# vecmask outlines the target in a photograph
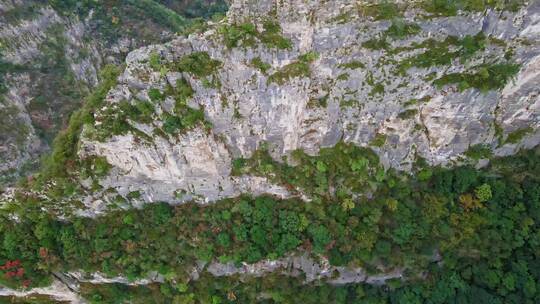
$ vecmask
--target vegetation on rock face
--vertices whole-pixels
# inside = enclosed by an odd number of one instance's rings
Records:
[[[176,115],[166,114],[163,124],[163,130],[167,133],[171,134],[175,134],[179,132],[193,128],[198,122],[204,122],[204,111],[200,110],[193,109],[186,106],[181,109],[176,110]]]
[[[492,152],[490,147],[487,145],[482,144],[478,144],[476,145],[470,146],[468,150],[464,153],[465,155],[466,156],[474,160],[484,159],[488,159],[492,156]]]
[[[137,129],[134,123],[141,123],[151,125],[161,120],[162,124],[157,123],[153,128],[161,128],[165,133],[176,134],[192,128],[200,122],[204,122],[208,126],[204,119],[204,113],[202,109],[195,109],[188,106],[188,100],[193,96],[194,92],[189,82],[184,78],[179,78],[174,87],[168,83],[163,91],[157,88],[149,88],[148,93],[149,101],[132,100],[130,101],[124,100],[116,103],[112,103],[100,108],[94,119],[87,122],[90,124],[99,123],[99,128],[89,128],[87,136],[96,140],[103,141],[111,136],[124,134],[131,132],[145,139],[149,139],[148,135]],[[214,77],[222,63],[212,58],[205,52],[195,52],[181,58],[175,62],[164,64],[156,53],[150,53],[149,63],[155,71],[165,68],[188,73],[205,81],[209,75],[215,83],[218,79]],[[172,112],[163,111],[162,104],[169,95],[175,102]],[[163,114],[156,115],[156,107],[161,107]]]
[[[223,37],[225,44],[228,48],[232,48],[241,46],[246,47],[253,46],[255,43],[255,38],[257,34],[257,30],[255,25],[250,23],[242,23],[244,24],[228,25],[222,26],[219,31]]]
[[[138,45],[161,42],[170,39],[172,35],[156,35],[156,33],[182,33],[186,31],[190,31],[201,22],[201,17],[207,19],[215,15],[225,13],[227,9],[226,3],[222,0],[196,1],[143,0],[86,0],[82,1],[66,0],[47,1],[59,14],[69,18],[74,17],[82,19],[88,19],[91,35],[101,42],[108,46],[116,44],[122,38],[127,37]],[[42,1],[28,0],[38,2]]]
[[[131,132],[140,137],[147,139],[151,139],[148,135],[137,129],[134,123],[141,123],[153,126],[155,131],[160,128],[167,134],[178,134],[191,129],[201,122],[208,128],[209,124],[204,118],[204,111],[201,109],[196,109],[188,106],[188,101],[192,97],[194,92],[188,81],[183,78],[179,78],[174,87],[168,84],[163,92],[156,88],[153,88],[148,91],[150,101],[142,101],[138,100],[128,101],[125,100],[118,103],[108,105],[101,109],[98,114],[96,120],[100,123],[98,128],[92,130],[87,135],[95,139],[102,141],[114,135],[121,135]],[[198,75],[205,75],[208,73],[213,73],[215,66],[207,65],[198,65],[200,56],[196,55],[187,60],[183,61],[182,68]],[[160,116],[156,114],[156,107],[161,107],[167,97],[171,97],[175,100],[173,111],[165,111],[162,109]],[[195,66],[196,68],[190,69]]]
[[[398,37],[408,32],[417,30],[411,25],[408,29],[406,25],[398,26],[395,20],[391,27],[384,33],[380,36],[376,37],[364,42],[362,46],[369,49],[378,50],[384,50],[390,54],[395,54],[418,49],[426,49],[421,53],[416,55],[402,60],[397,64],[397,72],[401,75],[406,75],[407,71],[414,67],[426,69],[438,66],[443,66],[452,64],[457,59],[463,64],[470,60],[481,51],[485,49],[488,44],[500,46],[495,39],[487,37],[481,32],[473,36],[468,35],[460,39],[451,35],[442,41],[438,41],[431,38],[419,43],[414,43],[410,46],[403,47],[392,49],[387,39],[388,36]],[[505,62],[487,63],[479,65],[474,68],[475,72],[454,73],[445,75],[433,81],[433,84],[439,88],[449,84],[458,84],[458,88],[462,91],[469,88],[475,88],[483,91],[496,90],[501,88],[519,71],[520,66],[511,62],[507,61]],[[427,80],[433,79],[428,76]]]
[[[393,38],[403,38],[412,35],[417,34],[421,30],[419,26],[417,24],[405,22],[404,20],[400,19],[396,19],[394,20],[393,20],[391,25],[385,33],[389,36]]]
[[[318,58],[318,54],[313,52],[309,52],[301,56],[295,61],[285,66],[273,74],[268,78],[268,83],[274,82],[280,85],[282,85],[290,79],[300,77],[307,77],[311,75],[310,64]]]
[[[181,58],[177,61],[173,63],[174,70],[181,72],[186,72],[191,74],[197,77],[205,77],[216,73],[223,64],[218,60],[212,59],[207,52],[195,52]]]
[[[264,63],[260,57],[257,57],[253,59],[250,61],[251,65],[258,69],[263,73],[266,73],[272,66],[269,64],[265,62]]]
[[[418,114],[418,110],[416,109],[408,109],[401,112],[397,115],[397,117],[404,120],[413,118],[414,117]]]
[[[438,16],[455,16],[460,10],[476,12],[480,12],[490,8],[493,9],[515,11],[519,9],[525,2],[524,0],[454,0],[450,1],[446,0],[425,0],[421,6],[428,12]]]
[[[374,138],[370,141],[370,146],[379,147],[383,147],[387,140],[387,136],[385,134],[377,133]]]
[[[531,126],[527,128],[525,128],[519,129],[510,133],[507,137],[505,142],[513,144],[515,144],[519,142],[526,136],[534,131]]]
[[[254,46],[257,40],[259,40],[269,48],[284,49],[292,49],[292,42],[288,39],[282,36],[282,31],[280,26],[276,21],[266,20],[263,24],[264,31],[259,32],[256,25],[251,23],[236,24],[230,25],[224,25],[219,28],[219,31],[223,38],[226,46],[229,48],[241,47],[249,47]]]
[[[187,28],[192,20],[187,18],[209,18],[216,14],[222,14],[227,11],[227,6],[225,2],[221,0],[212,1],[203,1],[199,0],[193,1],[146,0],[101,0],[93,1],[87,0],[83,1],[69,0],[53,0],[48,2],[56,11],[64,15],[77,15],[80,17],[86,17],[90,11],[93,11],[92,19],[97,21],[100,33],[112,38],[121,33],[114,33],[115,30],[125,29],[129,32],[134,32],[133,28],[127,26],[138,22],[137,18],[141,18],[146,20],[146,25],[152,27],[158,26],[174,32],[179,32]],[[146,29],[139,28],[139,34],[147,35]]]
[[[160,71],[162,67],[161,58],[161,57],[157,52],[154,52],[150,53],[148,61],[149,66],[155,71]]]
[[[0,110],[2,111],[2,115],[0,115],[0,142],[5,143],[10,142],[18,147],[22,145],[29,133],[29,128],[26,124],[24,119],[20,116],[20,112],[18,108],[14,106],[10,105],[5,105],[5,106],[0,103]]]
[[[477,72],[467,73],[454,73],[445,75],[433,82],[435,86],[442,87],[451,84],[457,84],[460,91],[461,91],[471,88],[475,88],[485,92],[492,90],[496,90],[504,87],[511,78],[515,76],[520,69],[520,65],[509,63],[498,63],[500,64],[487,65],[483,65],[476,67]]]
[[[56,138],[54,142],[54,148],[50,156],[45,159],[40,176],[43,181],[55,177],[65,177],[73,167],[77,160],[77,148],[80,135],[82,128],[85,123],[94,123],[94,118],[93,113],[104,104],[104,100],[109,90],[116,84],[116,80],[119,74],[119,69],[114,66],[107,66],[102,69],[101,80],[101,84],[96,88],[92,94],[87,97],[82,108],[72,115],[67,129],[62,131]]]
[[[187,105],[188,100],[194,95],[194,91],[189,82],[185,78],[181,78],[176,81],[176,87],[168,87],[168,94],[173,96],[175,100],[175,108],[178,109],[182,107]]]
[[[379,3],[375,3],[367,5],[361,6],[359,7],[359,11],[360,15],[366,16],[370,16],[376,20],[382,20],[395,18],[401,15],[400,9],[397,4],[392,1],[382,1]]]
[[[267,20],[263,24],[264,31],[261,33],[260,38],[261,42],[270,48],[285,49],[292,49],[292,42],[288,39],[281,35],[282,30],[278,22]]]
[[[386,35],[366,41],[362,46],[372,49],[384,49],[391,53],[398,53],[415,49],[427,49],[423,52],[410,58],[405,59],[398,63],[397,68],[398,73],[402,75],[406,74],[408,70],[414,67],[426,69],[437,66],[451,65],[457,58],[462,63],[467,62],[480,51],[485,49],[487,44],[496,43],[481,32],[474,36],[466,36],[461,39],[451,36],[442,41],[438,41],[433,39],[428,39],[420,43],[416,43],[409,47],[404,47],[396,49],[390,49],[390,46],[386,40]],[[439,88],[451,84],[457,84],[460,91],[470,88],[475,88],[485,92],[491,90],[496,90],[504,87],[509,80],[519,71],[520,65],[510,62],[499,62],[497,63],[485,63],[474,67],[474,72],[453,73],[444,75],[439,78],[434,80],[433,84]]]
[[[3,97],[2,95],[6,93],[8,89],[6,84],[5,81],[6,81],[5,76],[6,74],[20,71],[24,67],[7,62],[2,58],[2,53],[0,48],[0,102],[2,101]]]
[[[386,36],[382,35],[384,36],[379,37],[375,37],[368,40],[363,43],[362,42],[362,47],[372,50],[376,50],[387,49],[391,46],[390,45],[386,40]]]
[[[340,64],[338,67],[345,69],[352,69],[365,68],[365,66],[362,62],[358,61],[351,61],[351,62]]]
[[[166,133],[173,134],[187,130],[192,128],[199,123],[204,123],[208,128],[211,123],[205,121],[203,109],[195,109],[188,106],[187,102],[192,97],[194,92],[191,86],[186,79],[181,78],[177,80],[175,87],[169,86],[166,93],[174,98],[175,104],[173,111],[173,115],[166,114],[163,125],[163,129]]]
[[[187,1],[165,0],[159,0],[159,2],[173,10],[189,18],[210,18],[218,14],[224,14],[228,10],[228,6],[226,1],[222,0],[193,0]]]
[[[433,39],[428,39],[420,43],[413,46],[416,49],[424,48],[427,49],[425,52],[400,62],[398,69],[403,73],[412,67],[427,68],[435,66],[447,65],[451,64],[454,59],[459,59],[463,62],[465,61],[479,51],[484,49],[487,39],[484,34],[481,32],[474,36],[466,36],[461,39],[451,36],[442,41],[437,41]],[[452,46],[456,50],[451,50]]]
[[[453,16],[457,15],[460,11],[467,12],[481,12],[490,9],[494,9],[504,11],[516,11],[527,2],[524,0],[426,0],[407,3],[397,3],[394,1],[389,1],[385,0],[369,4],[363,4],[358,7],[358,11],[359,15],[373,18],[375,20],[389,20],[399,18],[403,15],[403,11],[408,7],[419,8],[430,14],[426,17]]]

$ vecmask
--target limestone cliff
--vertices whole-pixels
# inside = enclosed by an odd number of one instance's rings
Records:
[[[232,174],[236,158],[250,158],[257,149],[266,148],[275,160],[294,163],[289,156],[297,149],[315,156],[322,147],[331,147],[342,141],[373,149],[386,168],[409,171],[420,158],[432,165],[451,165],[466,162],[484,166],[489,155],[508,155],[540,144],[540,1],[531,1],[515,11],[490,9],[481,12],[461,11],[455,16],[433,13],[415,2],[399,2],[399,10],[389,17],[380,15],[370,3],[352,0],[334,1],[275,0],[271,1],[235,0],[225,20],[208,23],[205,28],[186,37],[179,36],[166,43],[147,46],[129,53],[117,84],[108,93],[103,106],[92,110],[93,117],[85,121],[77,148],[79,158],[95,161],[84,174],[77,175],[82,189],[61,192],[66,201],[60,214],[72,206],[82,216],[96,216],[115,207],[126,208],[159,201],[175,204],[190,201],[206,204],[243,194],[290,196],[294,190],[271,182],[261,176]],[[304,274],[307,281],[322,279],[334,284],[357,283],[382,284],[388,279],[403,277],[401,267],[370,276],[364,269],[331,266],[323,256],[318,260],[299,254],[252,264],[240,264],[198,261],[189,279],[196,279],[200,272],[207,271],[215,276],[248,275],[261,276],[271,272],[281,272],[290,275]],[[76,272],[55,273],[55,280],[49,288],[21,292],[0,288],[0,295],[24,296],[33,292],[53,296],[60,300],[83,302],[77,293],[78,284],[84,282],[98,283],[145,284],[163,281],[163,276],[153,272],[148,279],[131,281],[124,277],[106,277],[99,273],[87,274]],[[33,58],[43,24],[62,19],[55,11],[39,10],[40,18],[0,32],[0,36],[30,28],[32,40],[5,56],[13,63],[22,58]],[[10,77],[8,100],[23,109],[27,103],[22,92],[30,91],[28,75],[21,74],[21,81]],[[90,71],[79,75],[89,85],[97,82],[92,60],[68,63],[74,71]],[[0,171],[18,166],[26,156],[15,156]],[[52,182],[38,195],[43,202],[60,203],[45,192]],[[13,191],[8,191],[0,199],[0,204],[13,201]],[[36,136],[28,135],[23,141],[28,146],[37,141]],[[69,33],[76,33],[81,24],[70,22]],[[21,109],[21,120],[28,124],[29,119]],[[439,261],[436,251],[429,261]],[[85,43],[76,39],[71,44]]]
[[[203,13],[206,17],[227,8],[223,1],[207,1],[204,7],[191,8],[189,1],[177,2],[171,9],[152,1],[94,1],[82,2],[74,1],[0,0],[0,186],[34,171],[41,156],[49,151],[53,139],[61,129],[65,128],[71,114],[82,104],[84,97],[99,81],[99,70],[106,63],[121,64],[128,52],[141,46],[170,40],[175,32],[182,30],[187,24],[186,19],[175,13],[189,13],[192,18]],[[170,16],[166,20],[156,18],[163,15]]]
[[[467,160],[466,152],[479,146],[496,155],[507,155],[540,143],[539,123],[540,3],[534,1],[515,12],[492,10],[481,12],[461,12],[455,17],[434,16],[414,5],[404,5],[400,22],[413,29],[404,35],[392,34],[396,22],[365,13],[365,4],[355,1],[290,1],[233,1],[226,20],[209,25],[206,31],[175,39],[166,44],[149,46],[132,52],[127,57],[125,70],[117,86],[109,92],[106,106],[97,112],[95,126],[86,126],[80,152],[82,156],[104,156],[114,169],[100,182],[104,189],[114,189],[123,196],[135,191],[142,194],[140,202],[162,201],[177,202],[194,199],[207,202],[248,193],[271,193],[286,197],[287,191],[278,185],[270,185],[260,178],[249,176],[231,177],[231,160],[242,157],[247,158],[263,144],[269,147],[272,156],[278,161],[298,148],[315,155],[321,147],[332,146],[341,140],[374,149],[386,166],[407,171],[420,156],[432,164],[449,165]],[[181,91],[185,86],[192,90],[186,101],[189,108],[203,110],[205,123],[173,133],[162,132],[175,108],[174,91]],[[153,103],[152,121],[143,122],[127,118],[131,131],[95,137],[107,132],[103,120],[119,118],[122,102],[134,105],[140,101]],[[176,63],[194,59],[195,65],[205,64],[196,60],[198,55],[216,63],[216,69],[205,74],[174,67]],[[498,87],[481,86],[497,77],[497,66],[502,69],[516,68],[516,75]],[[84,204],[97,211],[108,204],[90,197]],[[474,85],[463,83],[466,76],[486,77]],[[231,42],[233,30],[252,33]],[[157,55],[159,66],[150,63]],[[463,80],[442,83],[453,77]],[[467,41],[477,45],[471,50]]]

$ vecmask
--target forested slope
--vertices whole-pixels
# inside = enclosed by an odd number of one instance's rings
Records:
[[[187,1],[113,1],[127,10],[117,11],[109,3],[56,1],[49,4],[58,16],[87,16],[93,11],[132,28],[138,22],[120,14],[138,12],[163,25],[184,33],[165,43],[149,45],[128,53],[124,63],[102,64],[94,89],[79,100],[81,105],[54,139],[51,152],[33,173],[0,194],[0,292],[6,301],[64,301],[80,303],[536,303],[540,296],[540,98],[540,30],[540,1],[445,1],[383,2],[278,0],[274,1],[235,0],[225,19],[183,25],[186,20],[174,12],[182,7],[190,18],[198,6],[186,7]],[[13,76],[21,67],[12,62],[2,65]]]

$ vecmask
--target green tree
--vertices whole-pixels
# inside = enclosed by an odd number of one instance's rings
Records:
[[[479,201],[481,202],[485,202],[489,201],[492,197],[491,185],[487,184],[484,183],[476,188],[475,190],[475,194]]]

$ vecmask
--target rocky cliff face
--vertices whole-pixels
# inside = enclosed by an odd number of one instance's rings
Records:
[[[488,9],[484,12],[461,12],[456,16],[441,16],[404,2],[392,18],[381,17],[366,4],[355,1],[264,1],[238,0],[232,2],[227,18],[200,32],[136,50],[127,55],[125,69],[116,86],[108,93],[104,106],[94,110],[93,123],[85,123],[78,148],[80,159],[105,159],[111,168],[96,184],[89,178],[80,181],[87,194],[80,215],[94,216],[119,203],[138,205],[159,201],[178,203],[192,200],[203,204],[243,194],[289,196],[289,189],[258,176],[231,174],[236,158],[249,158],[258,149],[265,147],[275,160],[293,162],[287,157],[298,148],[314,156],[323,147],[330,147],[341,141],[373,149],[387,168],[409,171],[421,157],[432,165],[452,165],[459,162],[476,162],[480,167],[488,155],[508,155],[540,143],[540,2],[533,1],[514,12]],[[205,269],[216,277],[239,274],[254,275],[281,272],[292,275],[305,274],[308,281],[322,278],[336,284],[359,282],[379,284],[388,279],[401,277],[401,270],[370,276],[362,270],[330,266],[303,256],[291,256],[275,261],[266,260],[255,264],[234,265],[212,262]],[[3,54],[12,65],[41,57],[38,46],[47,35],[42,33],[51,24],[61,23],[68,50],[81,49],[71,45],[88,44],[82,38],[83,22],[69,22],[51,10],[43,9],[30,21],[5,30],[0,35],[16,42],[15,33],[28,32],[30,37]],[[24,151],[10,148],[11,141],[0,136],[6,143],[0,152],[9,156],[0,171],[18,166],[41,150],[41,144],[35,133],[27,107],[32,101],[32,76],[23,72],[7,77],[8,91],[3,110],[11,104],[19,110],[14,117],[30,130],[21,140]],[[91,86],[97,81],[96,71],[102,56],[89,43],[91,52],[75,62],[71,52],[67,65],[77,80]],[[52,287],[33,291],[76,302],[82,301],[75,292],[66,289],[69,284],[55,281]],[[123,277],[106,278],[95,272],[89,279],[78,273],[62,274],[75,282],[133,284]],[[3,288],[0,295],[28,295]],[[144,284],[163,279],[157,276],[139,283]],[[93,172],[104,171],[94,164]]]
[[[46,150],[51,138],[59,128],[63,126],[69,113],[79,103],[71,99],[81,99],[84,93],[97,82],[97,70],[101,64],[101,56],[93,43],[84,40],[86,30],[83,22],[62,17],[49,7],[43,7],[26,18],[12,20],[9,14],[15,11],[28,9],[23,2],[5,1],[0,3],[0,11],[4,17],[0,19],[0,51],[2,68],[0,72],[4,89],[1,95],[0,112],[2,113],[0,143],[0,171],[3,175],[2,180],[6,180],[11,176],[15,176],[32,162],[36,160],[40,153]]]
[[[416,5],[403,6],[400,21],[390,21],[372,14],[358,1],[291,1],[233,1],[227,20],[209,26],[207,31],[134,51],[128,55],[125,69],[117,87],[109,92],[106,106],[96,113],[96,125],[86,126],[80,152],[82,156],[104,156],[114,169],[100,184],[125,196],[134,191],[141,193],[141,202],[159,201],[178,202],[194,199],[207,202],[246,193],[271,193],[286,197],[287,191],[278,185],[270,185],[262,179],[249,176],[231,177],[232,160],[242,157],[246,158],[264,144],[277,161],[299,148],[313,155],[322,147],[332,146],[341,140],[374,149],[386,166],[407,171],[419,157],[434,165],[467,161],[468,152],[480,148],[495,155],[505,155],[539,144],[540,85],[540,3],[533,1],[516,12],[489,10],[479,13],[465,12],[449,17],[431,15]],[[145,100],[152,104],[152,120],[145,122],[127,118],[131,131],[111,133],[97,140],[94,134],[106,132],[103,121],[119,116],[123,102],[133,105]],[[186,87],[192,92],[186,102],[190,108],[203,110],[206,125],[201,124],[175,132],[162,132],[170,126],[175,104],[174,92]],[[90,197],[84,204],[98,211],[108,203]],[[216,70],[203,73],[196,69],[210,62],[218,63]],[[511,81],[503,75],[512,69],[517,73]],[[160,62],[158,67],[149,63],[157,55]],[[191,69],[184,66],[190,59],[193,63]]]
[[[147,44],[171,40],[174,33],[187,24],[187,20],[162,5],[149,1],[141,8],[129,1],[100,1],[80,3],[59,1],[53,2],[33,0],[24,1],[14,0],[1,0],[0,5],[0,170],[0,185],[33,171],[40,156],[47,152],[58,131],[66,127],[69,116],[81,105],[85,95],[99,82],[99,70],[106,63],[121,64],[129,51]],[[176,3],[178,12],[190,12],[194,17],[206,9],[208,16],[227,7],[222,1],[207,1],[204,7],[191,8],[187,2]],[[169,14],[170,20],[156,20],[159,14]]]

